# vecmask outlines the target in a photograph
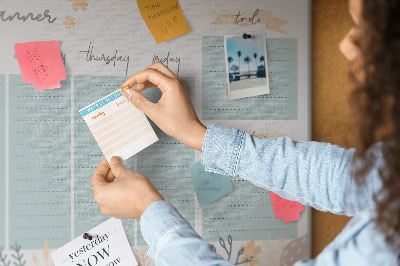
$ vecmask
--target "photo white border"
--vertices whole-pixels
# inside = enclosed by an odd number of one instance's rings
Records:
[[[263,40],[264,44],[265,64],[266,82],[266,86],[262,86],[250,88],[243,89],[235,91],[230,91],[229,71],[230,71],[229,67],[227,51],[227,44],[226,40],[230,37],[235,37],[242,36],[244,33],[239,34],[229,35],[224,35],[224,44],[225,62],[226,68],[227,84],[228,100],[233,100],[237,99],[250,97],[255,96],[269,94],[270,92],[269,79],[269,75],[267,59],[266,38],[265,31],[260,31],[256,32],[247,32],[251,35],[256,33],[258,34],[262,33],[264,37]]]

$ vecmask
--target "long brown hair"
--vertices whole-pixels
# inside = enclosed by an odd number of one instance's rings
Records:
[[[353,128],[357,142],[357,149],[355,160],[362,163],[357,166],[354,172],[354,177],[360,185],[374,166],[376,159],[368,150],[375,142],[382,141],[382,157],[385,165],[379,169],[379,174],[382,181],[382,188],[374,197],[377,215],[375,220],[380,230],[386,237],[387,244],[400,251],[400,21],[399,17],[400,11],[400,0],[362,0],[362,23],[359,36],[354,43],[359,47],[362,57],[362,62],[359,66],[355,65],[350,74],[354,89],[350,98],[354,120]],[[359,75],[360,69],[363,74],[361,79]]]

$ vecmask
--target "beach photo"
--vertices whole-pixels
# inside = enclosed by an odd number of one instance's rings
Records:
[[[269,85],[267,60],[266,41],[265,32],[249,32],[249,33],[234,35],[228,35],[224,36],[226,68],[228,91],[228,100],[243,98],[266,94],[270,93]]]

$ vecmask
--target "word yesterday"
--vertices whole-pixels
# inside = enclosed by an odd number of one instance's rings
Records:
[[[104,241],[108,241],[109,235],[107,233],[103,235],[92,241],[88,244],[84,245],[73,253],[69,254],[69,257],[72,259],[76,258],[83,254],[87,252],[96,246],[104,242]]]
[[[86,61],[90,62],[94,60],[95,61],[102,61],[106,63],[106,65],[111,64],[109,63],[113,62],[113,66],[116,67],[116,62],[126,62],[126,76],[129,68],[129,56],[125,55],[118,55],[118,50],[115,50],[115,54],[111,56],[109,55],[105,55],[104,53],[100,55],[94,55],[93,48],[94,50],[94,44],[93,46],[91,41],[88,48],[88,50],[82,51],[78,51],[81,53],[86,53]]]

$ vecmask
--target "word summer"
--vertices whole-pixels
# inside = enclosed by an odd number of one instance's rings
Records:
[[[56,21],[57,17],[56,16],[53,20],[52,18],[49,14],[49,10],[45,10],[43,15],[41,14],[34,16],[33,13],[29,13],[26,15],[22,15],[18,12],[13,13],[15,14],[9,15],[7,16],[5,10],[0,10],[0,19],[5,22],[6,21],[12,21],[16,18],[17,20],[25,22],[29,19],[33,21],[42,21],[46,19],[48,23],[53,23]]]
[[[95,61],[102,61],[106,63],[107,65],[113,62],[113,66],[116,67],[116,62],[126,62],[126,74],[124,75],[127,75],[129,66],[129,56],[125,55],[120,55],[118,54],[118,50],[115,50],[115,52],[112,56],[103,54],[99,55],[95,55],[93,51],[94,47],[94,45],[92,45],[92,42],[90,42],[88,50],[82,51],[78,51],[81,53],[86,53],[86,61],[90,62]]]

